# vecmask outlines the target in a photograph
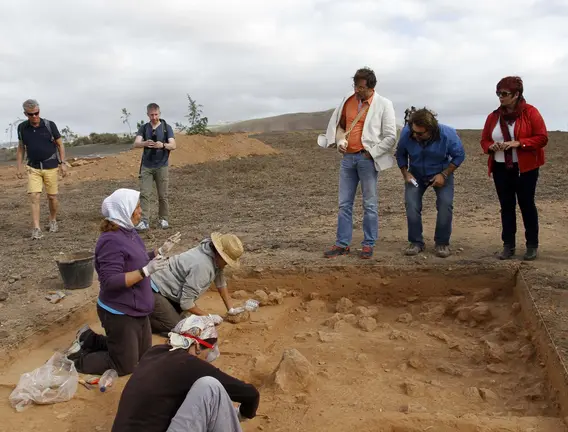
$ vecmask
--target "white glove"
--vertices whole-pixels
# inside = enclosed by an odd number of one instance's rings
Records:
[[[166,241],[158,250],[158,254],[163,256],[164,255],[168,253],[177,243],[179,243],[181,236],[180,232],[177,232],[177,233],[170,237]]]
[[[243,307],[240,307],[236,308],[230,308],[227,313],[229,315],[237,315],[245,311],[245,308]]]
[[[217,325],[223,322],[223,318],[219,315],[217,315],[209,314],[209,317],[215,325]]]
[[[145,266],[142,269],[142,270],[146,277],[147,277],[154,273],[167,267],[168,265],[168,260],[160,255],[158,255]]]

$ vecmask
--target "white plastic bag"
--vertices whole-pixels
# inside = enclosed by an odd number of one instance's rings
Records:
[[[79,378],[73,362],[67,358],[64,354],[57,352],[44,364],[30,373],[25,373],[21,376],[17,386],[10,395],[9,399],[12,406],[16,411],[21,412],[29,405],[33,403],[40,404],[51,404],[70,400],[76,392]]]

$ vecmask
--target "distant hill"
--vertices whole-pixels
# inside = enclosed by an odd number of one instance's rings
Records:
[[[306,113],[293,113],[264,118],[247,120],[223,125],[211,126],[210,129],[216,132],[274,132],[304,130],[326,130],[330,118],[334,110],[332,109],[326,111]]]

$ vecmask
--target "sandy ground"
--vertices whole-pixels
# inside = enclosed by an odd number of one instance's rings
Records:
[[[191,246],[214,230],[233,231],[242,237],[247,251],[243,265],[261,274],[272,268],[317,268],[331,265],[398,266],[425,268],[435,265],[453,267],[466,264],[501,269],[494,256],[500,247],[499,209],[492,181],[487,177],[485,156],[480,153],[478,131],[460,131],[468,156],[456,179],[455,215],[452,242],[453,256],[445,260],[433,257],[431,240],[424,254],[411,258],[400,255],[406,243],[402,182],[397,169],[382,173],[379,183],[380,240],[373,260],[362,262],[355,255],[328,262],[321,257],[322,252],[333,243],[336,229],[338,156],[333,150],[321,150],[315,144],[316,133],[273,133],[254,137],[267,144],[238,135],[187,142],[186,154],[197,157],[185,162],[174,162],[171,177],[171,223],[184,234],[179,251]],[[9,168],[0,170],[0,183],[5,187],[0,203],[0,228],[3,234],[3,257],[0,263],[0,289],[8,298],[0,303],[0,336],[6,369],[21,353],[12,347],[40,336],[48,344],[26,362],[17,362],[1,380],[10,388],[19,373],[36,367],[48,358],[47,352],[70,337],[80,322],[69,313],[75,310],[89,314],[97,287],[71,292],[60,304],[52,305],[43,298],[47,291],[62,288],[54,258],[58,253],[92,249],[96,240],[100,201],[117,187],[136,187],[137,159],[130,153],[75,169],[73,175],[62,185],[61,206],[61,232],[37,243],[29,242],[29,216],[24,183],[15,183]],[[568,357],[567,322],[568,299],[566,293],[568,232],[564,229],[568,204],[562,182],[568,172],[561,150],[567,139],[567,134],[551,133],[546,165],[542,170],[537,193],[537,202],[541,217],[541,247],[539,260],[530,264],[515,262],[506,265],[518,266],[531,283],[536,304],[562,355]],[[298,300],[291,298],[273,309],[283,311],[273,317],[277,326],[290,325],[290,332],[317,332],[327,310],[310,323],[289,318]],[[425,237],[432,239],[435,209],[432,193],[425,197],[424,215]],[[362,238],[360,201],[358,196],[355,215],[354,252]],[[159,244],[172,232],[153,230],[144,236],[148,246]],[[468,336],[451,326],[442,328],[449,336],[476,341],[483,335],[478,332]],[[60,333],[41,334],[41,329],[56,319],[61,323],[62,340],[51,340]],[[377,339],[367,343],[367,349],[373,352],[387,343],[384,328],[377,330]],[[327,425],[335,411],[321,405],[326,414],[308,413],[305,418],[312,422],[314,416],[325,417],[319,425]],[[347,357],[333,365],[333,372],[349,367],[361,372],[359,365]],[[525,424],[516,429],[481,429],[491,430],[561,430],[555,422],[551,428]],[[107,401],[115,396],[88,402],[109,413],[115,408]],[[245,430],[252,430],[259,425],[266,430],[278,430],[281,424],[263,424],[259,418]],[[62,414],[62,406],[41,407],[52,418]],[[543,416],[556,415],[541,407],[525,414]],[[268,335],[262,343],[271,346],[283,337],[279,332],[278,338]],[[282,346],[273,349],[270,366],[278,361]],[[385,360],[370,361],[378,376]],[[235,373],[245,378],[251,367],[242,365]],[[389,326],[400,310],[392,309],[387,314]],[[389,405],[394,421],[402,414]],[[466,412],[451,408],[448,416]],[[453,275],[455,285],[467,281]],[[310,359],[310,343],[302,352]],[[261,343],[255,332],[251,334],[252,342]],[[373,378],[376,388],[386,381]],[[244,334],[237,342],[250,343]],[[317,430],[315,422],[311,429],[280,429],[285,430]],[[472,408],[470,412],[477,415],[484,411]],[[521,227],[517,244],[523,244]],[[351,342],[349,326],[344,337]],[[23,422],[31,421],[32,415],[27,413]],[[423,430],[414,425],[415,429],[383,429],[388,430]],[[247,152],[264,156],[245,157]],[[375,287],[381,291],[388,291],[389,287]],[[420,335],[423,344],[429,335]],[[397,364],[382,368],[394,370]],[[321,356],[332,356],[330,352],[322,352]],[[505,412],[501,407],[490,412]],[[430,430],[455,430],[436,427]],[[44,421],[38,413],[37,424]],[[292,412],[284,409],[282,417]],[[367,425],[361,430],[374,430]],[[464,426],[461,430],[475,430]]]

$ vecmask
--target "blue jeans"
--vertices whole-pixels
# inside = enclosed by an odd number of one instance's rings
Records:
[[[363,207],[364,211],[363,224],[364,239],[361,245],[373,247],[378,237],[378,224],[377,181],[378,174],[375,168],[373,159],[366,158],[363,153],[344,154],[340,167],[339,190],[339,207],[336,246],[342,247],[346,247],[350,245],[352,238],[353,223],[352,219],[354,198],[360,181],[363,197]]]
[[[454,175],[449,175],[444,186],[439,188],[434,188],[437,197],[436,201],[437,215],[434,240],[436,245],[445,246],[449,245],[452,228],[453,208],[454,186]],[[419,182],[418,188],[409,183],[405,183],[405,203],[408,227],[408,241],[413,244],[424,246],[422,219],[421,215],[422,209],[422,199],[425,191],[429,188]]]

